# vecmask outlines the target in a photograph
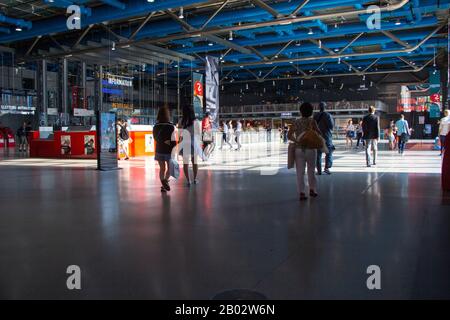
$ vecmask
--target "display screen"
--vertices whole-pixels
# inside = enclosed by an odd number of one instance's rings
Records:
[[[100,146],[97,150],[98,158],[97,156],[98,166],[98,170],[112,170],[117,169],[118,165],[117,158],[117,143],[116,120],[116,114],[107,112],[97,112],[97,145]]]

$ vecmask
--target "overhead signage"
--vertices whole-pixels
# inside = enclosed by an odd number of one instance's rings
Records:
[[[131,77],[126,77],[114,75],[106,75],[106,78],[103,82],[104,85],[118,86],[131,87],[133,86],[133,78]]]

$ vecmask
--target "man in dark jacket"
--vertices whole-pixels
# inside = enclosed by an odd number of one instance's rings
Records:
[[[375,114],[375,109],[372,105],[369,108],[369,114],[364,117],[362,125],[363,133],[363,138],[366,143],[365,147],[366,153],[366,159],[367,167],[370,167],[372,162],[371,156],[371,152],[373,152],[373,165],[376,165],[377,150],[377,146],[380,135],[379,119]]]
[[[321,132],[322,136],[325,140],[329,153],[325,157],[325,166],[324,173],[331,174],[330,169],[333,163],[333,159],[332,155],[334,148],[332,141],[332,131],[334,127],[334,121],[332,117],[329,113],[325,112],[326,104],[325,102],[320,102],[319,107],[319,112],[314,117]],[[322,151],[318,149],[316,165],[317,169],[317,174],[322,175]]]

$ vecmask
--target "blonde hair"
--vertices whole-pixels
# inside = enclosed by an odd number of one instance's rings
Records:
[[[445,109],[444,111],[444,115],[447,116],[449,116],[450,113],[448,109]]]

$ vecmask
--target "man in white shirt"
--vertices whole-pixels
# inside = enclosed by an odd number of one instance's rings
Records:
[[[221,145],[219,149],[222,150],[223,147],[226,142],[230,147],[231,150],[232,146],[229,141],[229,128],[226,122],[224,120],[223,124],[222,139]]]
[[[445,110],[444,111],[444,117],[440,120],[439,131],[439,135],[441,146],[441,157],[444,151],[445,139],[448,134],[450,130],[450,121],[449,110],[447,109]]]
[[[237,121],[237,123],[235,131],[236,142],[238,146],[236,150],[240,150],[242,146],[240,142],[240,137],[242,130],[242,125],[241,121]]]

